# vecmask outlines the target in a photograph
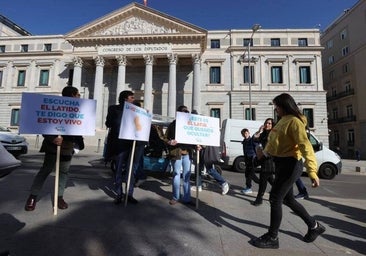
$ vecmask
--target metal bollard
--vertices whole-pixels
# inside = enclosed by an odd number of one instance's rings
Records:
[[[99,153],[101,141],[101,139],[98,139],[98,144],[96,153]]]
[[[39,146],[39,136],[37,133],[35,143],[35,148],[38,148]]]

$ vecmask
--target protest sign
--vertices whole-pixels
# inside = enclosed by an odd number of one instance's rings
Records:
[[[20,113],[20,123],[19,132],[22,134],[36,134],[59,135],[95,135],[95,123],[96,101],[94,100],[76,98],[32,93],[22,93],[22,101]]]
[[[119,134],[119,138],[124,139],[130,140],[145,141],[149,141],[150,128],[151,128],[152,115],[142,108],[130,103],[126,102],[125,101]]]
[[[219,118],[197,115],[181,112],[176,112],[176,129],[175,138],[179,143],[197,145],[216,146],[220,146],[220,135]]]

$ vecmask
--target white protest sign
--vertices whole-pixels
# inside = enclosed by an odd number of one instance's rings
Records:
[[[220,146],[220,135],[219,118],[197,115],[181,112],[176,112],[176,129],[175,138],[179,143],[197,145],[216,146]]]
[[[19,132],[22,134],[36,134],[59,135],[95,135],[95,124],[96,102],[95,100],[84,99],[69,97],[48,95],[33,93],[22,93],[22,98],[20,114],[20,123]]]
[[[152,115],[142,108],[127,102],[125,102],[123,112],[120,129],[119,136],[120,139],[134,140],[141,141],[149,141],[149,137],[152,119]]]

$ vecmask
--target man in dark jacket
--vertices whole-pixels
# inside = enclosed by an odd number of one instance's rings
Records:
[[[124,106],[125,102],[134,103],[134,92],[126,90],[120,93],[119,98],[119,104],[109,106],[105,124],[109,129],[107,141],[107,145],[106,156],[107,159],[115,159],[116,161],[115,189],[117,194],[114,203],[119,205],[122,201],[122,182],[125,177],[124,172],[128,167],[128,163],[130,155],[132,148],[132,140],[118,139],[119,135]],[[136,204],[137,200],[133,196],[134,182],[134,178],[132,174],[129,187],[128,196],[128,202]]]
[[[253,160],[256,155],[255,148],[255,144],[252,137],[251,138],[249,130],[245,128],[241,132],[241,133],[244,138],[242,142],[243,146],[243,150],[245,161],[245,176],[246,180],[245,185],[246,185],[241,192],[245,194],[249,194],[252,193],[252,180],[257,183],[259,183],[259,178],[255,175],[253,165]]]
[[[74,148],[81,150],[84,148],[83,136],[69,136],[65,135],[61,136],[53,135],[43,135],[44,139],[40,151],[45,153],[43,165],[35,177],[31,187],[31,193],[26,202],[25,209],[27,211],[33,211],[36,206],[36,199],[48,175],[56,169],[57,146],[61,146],[60,161],[59,169],[60,171],[59,176],[58,199],[58,209],[68,209],[68,204],[64,201],[63,196],[67,180],[72,157],[74,152]],[[66,86],[62,92],[62,96],[69,97],[80,97],[79,91],[76,87]]]

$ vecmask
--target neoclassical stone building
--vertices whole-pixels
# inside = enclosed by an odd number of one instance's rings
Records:
[[[3,17],[0,28],[0,125],[15,128],[18,123],[22,92],[33,92],[59,95],[64,86],[71,85],[79,88],[82,97],[97,100],[96,137],[89,140],[104,139],[106,129],[104,123],[108,106],[116,103],[120,90],[133,90],[144,107],[155,114],[166,115],[174,118],[176,107],[183,104],[203,115],[218,117],[222,120],[227,118],[263,120],[274,115],[271,99],[283,92],[291,93],[309,119],[310,128],[327,146],[328,140],[326,94],[323,88],[320,37],[318,29],[239,29],[209,31],[137,3],[132,3],[70,32],[66,35],[34,36]]]

